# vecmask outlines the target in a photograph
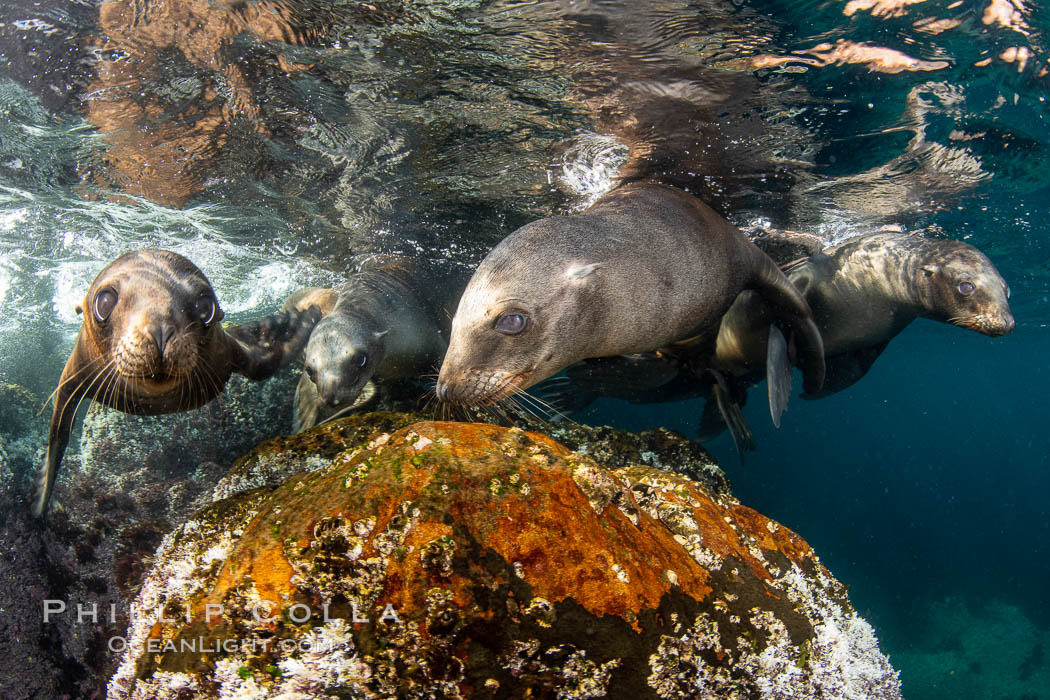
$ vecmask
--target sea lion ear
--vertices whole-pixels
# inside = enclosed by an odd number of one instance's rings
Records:
[[[372,332],[375,339],[378,339],[384,337],[389,331],[389,329],[385,330]]]
[[[77,315],[81,315],[83,313],[83,309],[81,305],[79,304],[78,303],[75,307],[75,312]]]
[[[931,276],[939,272],[940,268],[938,265],[930,263],[932,264],[923,265],[922,269],[926,276]]]
[[[573,263],[565,270],[565,276],[570,282],[577,283],[581,282],[603,265],[601,263],[579,264]]]

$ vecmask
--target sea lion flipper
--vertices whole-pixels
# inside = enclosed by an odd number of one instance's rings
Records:
[[[732,437],[735,446],[742,462],[745,451],[754,451],[756,447],[752,434],[741,411],[740,406],[733,398],[725,379],[720,372],[710,371],[711,375],[716,379],[712,387],[716,405],[720,414]]]
[[[876,345],[859,349],[850,353],[846,353],[826,358],[827,368],[827,376],[824,384],[818,392],[806,392],[801,395],[803,399],[817,399],[832,395],[851,386],[862,378],[870,369],[876,360],[888,345],[889,340]]]
[[[338,299],[338,290],[333,288],[307,287],[295,292],[287,298],[282,306],[281,311],[289,311],[293,309],[305,311],[312,306],[318,307],[322,315],[326,315],[332,311]]]
[[[289,310],[245,324],[228,327],[225,332],[231,339],[231,370],[254,380],[266,379],[300,353],[306,345],[313,327],[321,317],[321,310],[316,306],[312,306],[305,311]]]
[[[786,409],[790,396],[792,384],[792,368],[788,353],[787,340],[775,324],[770,326],[767,344],[767,385],[770,413],[775,427],[779,428],[782,414]]]
[[[756,273],[753,286],[770,306],[776,318],[793,332],[806,392],[816,394],[824,383],[825,367],[823,341],[809,305],[802,294],[767,255],[756,249],[755,264]]]
[[[309,428],[313,427],[319,423],[319,411],[321,402],[317,394],[316,386],[305,373],[300,378],[295,391],[293,403],[293,430],[297,433]]]
[[[74,380],[84,372],[75,353],[66,363],[56,394],[53,415],[50,423],[47,453],[35,486],[35,493],[31,511],[34,517],[41,518],[45,514],[50,497],[64,453],[69,441],[76,412],[82,398],[86,392],[82,383]]]
[[[705,402],[697,430],[697,440],[702,443],[712,440],[726,430],[727,425],[717,404],[712,395]]]

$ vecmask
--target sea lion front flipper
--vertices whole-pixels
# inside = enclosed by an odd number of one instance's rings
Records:
[[[84,364],[75,351],[65,365],[56,394],[53,413],[50,424],[48,446],[45,461],[38,476],[32,508],[32,515],[37,518],[44,517],[61,461],[69,441],[76,413],[81,400],[99,377],[90,371],[95,367],[95,363]],[[85,375],[78,381],[79,375]]]
[[[851,353],[846,353],[826,358],[827,368],[827,376],[823,387],[817,392],[806,392],[802,394],[802,399],[817,399],[826,397],[843,390],[857,382],[868,372],[875,361],[888,345],[889,340],[876,345],[859,349]]]
[[[753,451],[757,448],[752,434],[741,411],[740,406],[733,398],[725,379],[720,373],[712,370],[709,372],[715,379],[712,389],[716,405],[723,420],[730,432],[735,446],[742,462],[745,451]]]
[[[315,426],[320,422],[319,417],[321,400],[317,392],[316,386],[304,372],[297,385],[293,402],[293,431],[297,433]]]
[[[787,342],[783,334],[775,324],[770,324],[767,345],[767,364],[766,371],[768,398],[771,417],[775,427],[779,428],[782,414],[786,409],[790,397],[792,385],[792,368],[788,352]]]
[[[706,399],[697,430],[697,440],[702,443],[712,440],[726,430],[727,426],[725,421],[712,392],[712,395]]]
[[[250,323],[229,327],[225,330],[231,341],[231,370],[254,380],[266,379],[300,353],[306,345],[313,328],[322,315],[318,307],[313,306],[302,312],[295,310],[285,311]]]

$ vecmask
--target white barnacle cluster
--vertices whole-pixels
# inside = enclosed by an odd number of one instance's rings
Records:
[[[743,616],[732,612],[725,601],[716,601],[715,614],[728,614],[727,620],[734,635],[731,643],[720,634],[718,622],[702,612],[684,634],[664,635],[656,653],[650,656],[649,686],[662,698],[775,698],[830,697],[859,700],[901,698],[898,676],[879,649],[872,628],[844,602],[844,589],[820,566],[811,577],[793,563],[790,570],[775,581],[778,588],[812,624],[812,637],[799,644],[793,641],[784,622],[771,610],[753,607],[743,618],[753,634],[735,634]],[[726,600],[734,602],[738,597],[726,594]]]
[[[845,698],[900,698],[900,686],[898,674],[878,648],[878,642],[872,626],[861,618],[845,601],[845,588],[821,567],[816,565],[814,575],[808,576],[795,564],[776,581],[800,611],[814,622],[815,635],[810,645],[810,663],[815,682],[829,696]]]
[[[253,668],[245,655],[238,653],[218,660],[209,679],[209,686],[215,688],[215,695],[224,700],[261,700],[265,698],[280,698],[284,700],[311,700],[325,695],[336,689],[363,690],[363,684],[372,677],[372,668],[357,655],[346,621],[335,619],[275,646],[272,667],[280,673],[266,673]]]
[[[620,664],[620,659],[612,659],[600,665],[586,657],[586,650],[578,650],[570,655],[565,661],[561,668],[560,673],[562,682],[559,688],[559,698],[574,699],[605,698],[608,694],[609,681],[612,673]]]
[[[622,484],[613,475],[590,460],[581,460],[572,464],[572,478],[586,498],[592,509],[597,515],[601,515],[610,503],[622,501],[626,497]]]
[[[240,465],[233,471],[218,481],[212,491],[211,498],[212,503],[224,500],[244,491],[266,486],[273,486],[281,483],[295,473],[317,471],[332,464],[331,460],[312,454],[298,457],[294,462],[282,456],[255,456]]]
[[[126,646],[117,669],[108,686],[108,697],[112,700],[129,698],[172,697],[177,689],[193,690],[196,682],[186,674],[157,672],[148,680],[136,680],[136,664],[145,650],[152,630],[166,610],[183,609],[192,596],[204,590],[214,582],[233,545],[234,537],[257,512],[259,498],[243,502],[232,523],[228,518],[215,523],[198,520],[187,521],[177,530],[165,536],[155,554],[155,566],[143,583],[139,594],[132,605],[129,627],[125,636]]]
[[[553,684],[557,689],[558,697],[567,700],[584,700],[592,698],[603,698],[608,696],[611,674],[621,663],[621,659],[615,658],[600,664],[586,657],[586,650],[576,649],[571,645],[557,645],[543,649],[538,639],[512,641],[509,652],[499,657],[502,667],[516,677],[527,673],[556,679]]]
[[[278,689],[268,697],[293,698],[314,698],[320,693],[338,688],[350,688],[368,681],[372,674],[372,668],[356,654],[349,628],[344,620],[336,619],[310,631],[295,645],[296,652],[277,662],[276,666],[280,669],[283,679]]]

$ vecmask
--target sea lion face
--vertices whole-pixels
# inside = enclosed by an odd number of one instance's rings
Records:
[[[946,322],[991,336],[1002,336],[1012,331],[1015,324],[1008,302],[1010,289],[990,260],[975,248],[964,243],[944,241],[949,245],[943,247],[934,258],[922,266],[927,305],[925,316]]]
[[[167,251],[136,251],[117,258],[97,276],[78,310],[84,317],[80,340],[94,371],[86,374],[81,381],[91,383],[86,393],[114,408],[150,413],[191,408],[205,402],[221,390],[227,376],[217,376],[202,359],[208,346],[221,331],[222,313],[210,284],[201,271],[187,259]]]
[[[336,313],[323,317],[312,332],[304,354],[305,373],[314,383],[321,399],[332,406],[348,405],[354,401],[385,358],[385,330],[377,331],[350,314]]]
[[[545,379],[583,357],[581,340],[594,332],[598,305],[588,303],[595,292],[598,264],[577,261],[555,267],[556,255],[545,259],[509,254],[490,254],[478,269],[465,290],[453,319],[449,346],[440,371],[436,391],[440,401],[460,405],[482,405],[496,402]]]

